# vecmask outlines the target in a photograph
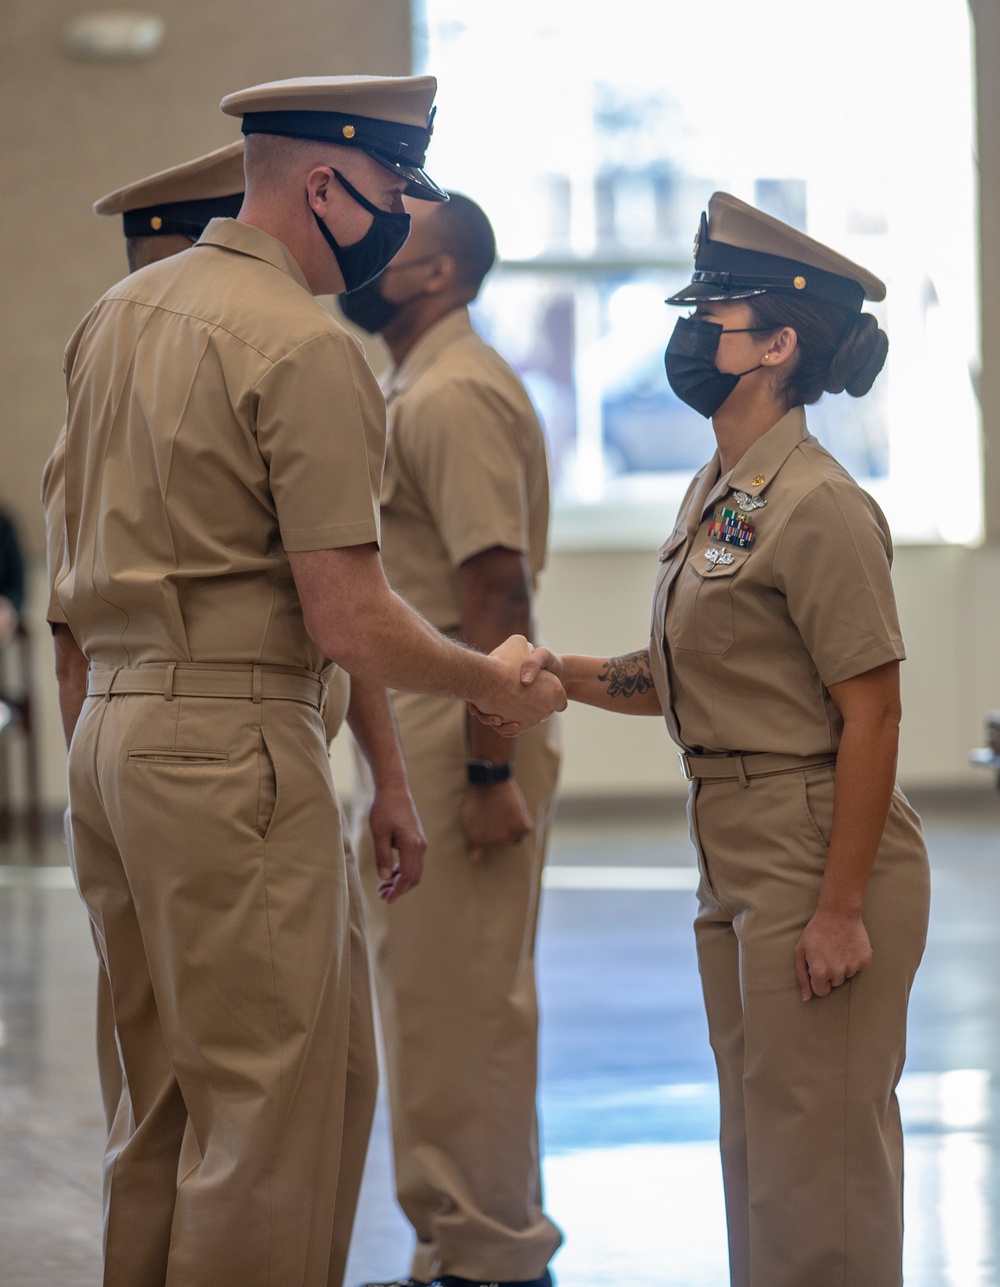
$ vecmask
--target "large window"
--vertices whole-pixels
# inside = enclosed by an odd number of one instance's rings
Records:
[[[975,393],[977,319],[970,21],[965,0],[942,0],[916,8],[891,0],[782,0],[764,9],[741,0],[625,0],[615,7],[604,0],[426,0],[416,22],[420,62],[439,78],[439,116],[428,165],[437,180],[479,199],[495,223],[502,260],[477,306],[478,325],[521,373],[545,421],[552,459],[557,543],[645,544],[662,536],[691,473],[712,453],[711,426],[673,397],[665,378],[662,353],[678,313],[662,301],[691,276],[691,247],[700,212],[715,189],[728,190],[840,249],[887,280],[888,300],[873,308],[892,342],[887,369],[867,399],[827,398],[808,412],[811,428],[885,507],[898,538],[973,541],[980,531],[979,432]]]

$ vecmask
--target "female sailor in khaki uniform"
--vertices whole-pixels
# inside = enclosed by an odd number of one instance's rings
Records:
[[[701,227],[693,284],[669,302],[696,304],[695,316],[680,321],[667,349],[667,374],[676,393],[713,421],[719,450],[692,482],[660,558],[649,649],[612,659],[535,654],[563,679],[569,698],[623,713],[663,714],[691,783],[689,817],[700,866],[697,946],[710,1032],[720,1080],[722,1154],[733,1287],[900,1287],[902,1270],[902,1139],[895,1090],[903,1065],[908,994],[924,946],[928,905],[928,863],[918,819],[894,783],[899,715],[898,666],[904,655],[890,580],[891,541],[880,509],[807,431],[803,407],[827,392],[867,393],[884,360],[888,341],[861,303],[885,297],[882,282],[844,257],[727,195],[715,193]]]

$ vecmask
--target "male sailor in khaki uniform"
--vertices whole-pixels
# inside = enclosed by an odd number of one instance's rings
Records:
[[[544,1284],[561,1235],[543,1211],[536,1112],[537,1010],[533,959],[542,867],[552,813],[559,759],[553,723],[508,743],[447,698],[398,692],[394,705],[415,799],[429,839],[424,884],[402,906],[380,908],[371,846],[361,839],[359,855],[368,903],[390,1091],[398,1198],[418,1237],[409,1282]],[[545,558],[549,495],[544,437],[535,412],[516,374],[472,329],[468,309],[495,257],[494,233],[484,212],[469,199],[453,193],[447,205],[412,207],[412,236],[384,275],[340,300],[348,318],[385,337],[397,364],[386,380],[389,434],[382,498],[383,557],[391,584],[443,632],[489,650],[511,633],[532,633],[532,595]]]
[[[105,1283],[182,1287],[329,1287],[349,1030],[348,900],[338,804],[332,785],[322,718],[327,658],[380,684],[453,693],[504,720],[511,732],[529,728],[565,703],[551,675],[537,700],[520,680],[523,638],[484,658],[444,639],[387,588],[376,546],[385,407],[358,347],[311,297],[361,284],[393,255],[409,231],[400,196],[405,189],[441,196],[423,171],[433,79],[329,77],[259,86],[224,99],[224,111],[244,117],[247,191],[239,220],[213,220],[192,251],[143,270],[110,290],[85,318],[67,348],[66,557],[56,588],[69,628],[90,663],[88,692],[69,753],[74,868],[107,964],[132,1115],[129,1132],[107,1155],[105,1173]]]
[[[106,216],[121,215],[130,272],[191,248],[212,218],[236,216],[244,197],[243,139],[118,189],[94,203],[95,213]],[[383,897],[392,902],[419,880],[425,843],[407,788],[405,770],[389,709],[375,687],[351,696],[348,676],[334,665],[322,673],[329,690],[322,720],[331,742],[347,716],[379,787],[371,818],[378,850]],[[347,1256],[376,1097],[378,1079],[367,948],[357,865],[349,845],[345,843],[350,901],[351,1010],[342,1152],[331,1257],[330,1283],[341,1281]],[[63,563],[65,540],[64,487],[65,425],[43,472],[42,500],[45,509],[50,598],[47,616],[52,630],[64,731],[69,744],[86,695],[87,661],[70,632],[52,586]],[[120,1105],[122,1077],[106,970],[98,971],[97,1008],[97,1045],[99,1081],[109,1134]],[[119,1129],[128,1130],[130,1106],[122,1104]]]

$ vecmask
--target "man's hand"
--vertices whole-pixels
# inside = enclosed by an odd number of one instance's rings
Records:
[[[417,885],[422,877],[427,841],[411,795],[406,785],[376,788],[369,816],[369,822],[373,839],[377,871],[380,879],[378,896],[389,905]]]
[[[828,995],[830,991],[858,973],[870,964],[873,954],[869,939],[860,914],[844,914],[818,910],[805,928],[795,948],[795,969],[803,1001]]]
[[[565,710],[567,703],[566,695],[556,671],[559,659],[546,648],[535,649],[523,636],[513,635],[489,655],[503,662],[508,671],[508,683],[517,685],[504,694],[496,704],[502,708],[495,713],[486,711],[474,703],[467,703],[471,713],[503,736],[512,737],[534,726],[558,711]]]
[[[488,849],[510,846],[517,843],[533,830],[533,822],[527,809],[522,792],[513,778],[487,787],[473,786],[469,788],[461,812],[461,822],[469,847],[469,856],[472,861],[479,861]]]

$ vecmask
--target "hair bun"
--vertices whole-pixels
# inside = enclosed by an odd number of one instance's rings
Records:
[[[888,348],[888,339],[872,314],[863,313],[851,318],[829,367],[825,387],[827,392],[838,393],[845,391],[851,396],[860,397],[870,390],[886,359]]]

